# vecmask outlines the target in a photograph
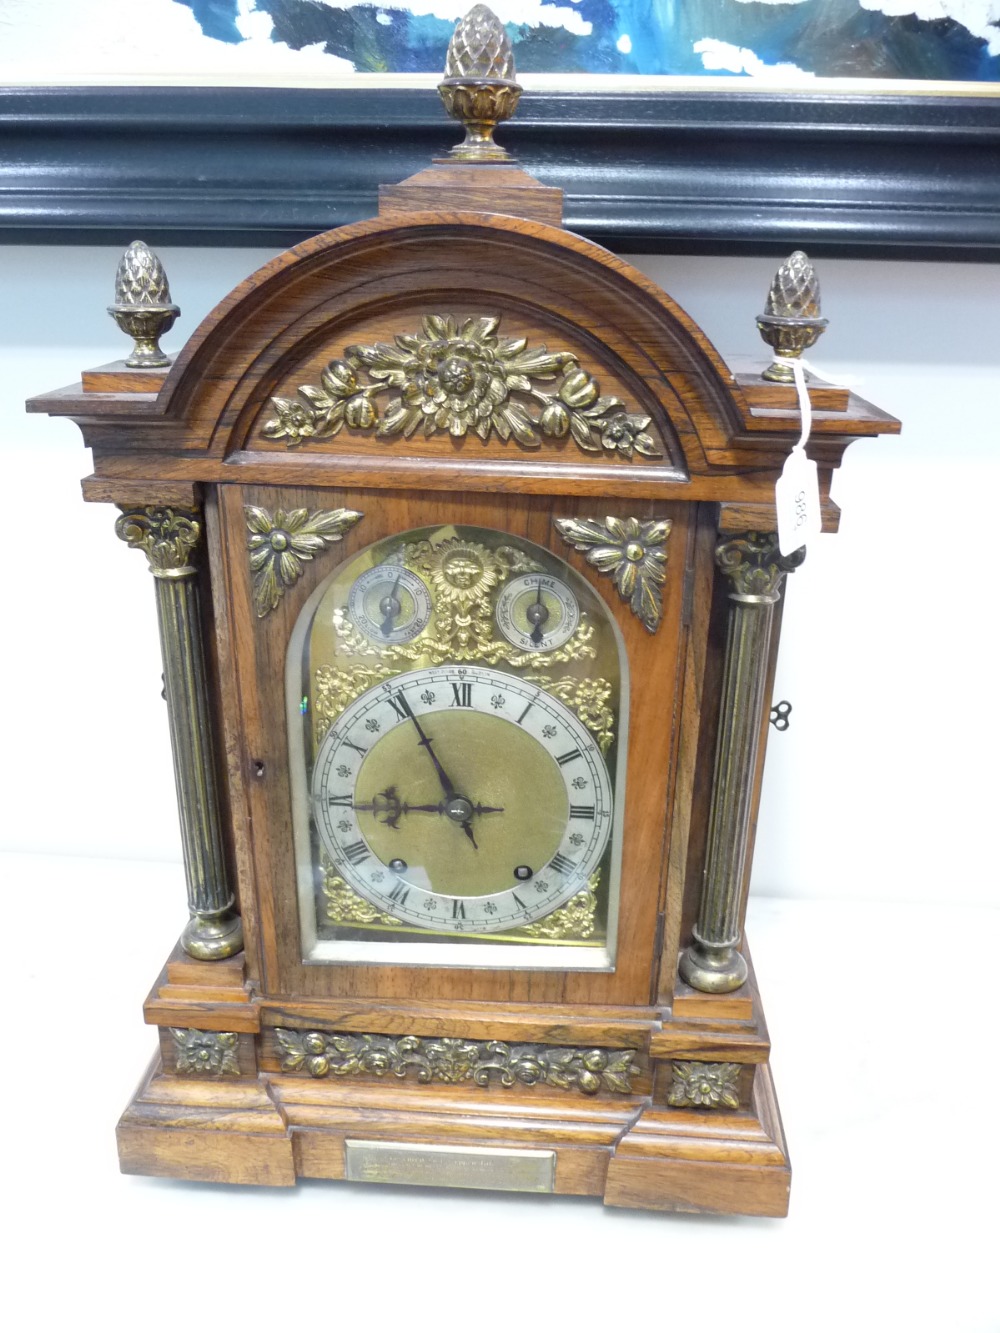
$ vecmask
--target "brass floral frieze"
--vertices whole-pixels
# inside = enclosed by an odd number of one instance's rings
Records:
[[[690,1061],[684,1062],[675,1061],[672,1066],[672,1080],[667,1096],[669,1106],[697,1108],[738,1110],[740,1104],[737,1085],[741,1067],[738,1063],[710,1063]]]
[[[511,1045],[498,1041],[479,1042],[461,1038],[394,1037],[381,1034],[311,1031],[306,1032],[277,1028],[274,1033],[282,1054],[282,1071],[307,1073],[314,1078],[336,1077],[413,1078],[419,1083],[473,1083],[483,1088],[498,1084],[504,1088],[536,1084],[593,1095],[603,1092],[629,1094],[632,1090],[631,1079],[642,1071],[634,1062],[636,1051],[604,1048],[553,1047],[534,1044]]]
[[[611,575],[621,597],[652,634],[656,631],[662,618],[662,587],[665,581],[667,557],[666,543],[672,526],[671,520],[642,521],[632,517],[624,519],[608,516],[602,519],[555,519],[555,526],[565,541],[584,554],[587,562],[602,572]]]
[[[457,441],[473,434],[485,445],[495,437],[531,449],[572,439],[582,451],[631,459],[634,454],[662,459],[665,449],[650,430],[650,417],[630,410],[620,398],[602,395],[598,380],[581,366],[574,352],[548,350],[544,343],[531,348],[527,339],[499,336],[500,315],[485,315],[460,320],[449,314],[424,316],[419,331],[394,334],[394,343],[357,344],[345,347],[342,358],[329,361],[317,384],[298,385],[296,398],[272,397],[275,416],[265,421],[262,435],[294,447],[335,437],[345,428],[381,438],[446,435]]]
[[[310,511],[303,508],[286,512],[278,508],[273,514],[258,506],[245,506],[245,511],[256,614],[260,619],[276,608],[287,589],[295,584],[303,573],[303,565],[334,542],[342,540],[344,534],[363,517],[362,512],[346,509]]]
[[[212,1032],[193,1029],[170,1028],[175,1045],[176,1061],[176,1073],[200,1076],[210,1076],[239,1075],[238,1050],[238,1035],[230,1032]]]

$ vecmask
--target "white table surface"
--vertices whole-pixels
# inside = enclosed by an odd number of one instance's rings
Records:
[[[793,1165],[791,1213],[785,1221],[613,1211],[593,1200],[309,1182],[287,1191],[123,1177],[118,1171],[113,1128],[155,1046],[140,1006],[185,918],[182,869],[175,864],[8,856],[0,858],[4,895],[5,1141],[4,1195],[10,1276],[0,1289],[0,1312],[8,1329],[192,1330],[265,1327],[470,1329],[615,1328],[694,1332],[867,1330],[1000,1331],[1000,1170],[996,910],[752,898],[748,930],[771,1033],[775,1078]]]

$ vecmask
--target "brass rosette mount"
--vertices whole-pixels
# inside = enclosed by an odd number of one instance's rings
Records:
[[[450,150],[449,159],[464,162],[510,162],[514,160],[508,152],[493,141],[496,126],[514,115],[522,89],[517,82],[512,49],[503,25],[487,6],[478,3],[457,25],[448,49],[443,80],[437,89],[449,116],[462,122],[466,131],[464,141]]]
[[[764,313],[757,318],[757,326],[762,338],[780,358],[797,359],[816,342],[829,323],[820,313],[820,286],[814,267],[804,252],[796,250],[778,270],[769,290]],[[791,366],[775,362],[763,372],[763,379],[773,382],[789,384],[795,382]]]

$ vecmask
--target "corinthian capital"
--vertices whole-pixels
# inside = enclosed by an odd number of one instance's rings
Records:
[[[192,572],[189,558],[201,535],[201,523],[194,512],[166,507],[148,507],[139,509],[124,510],[116,523],[116,534],[132,548],[140,549],[145,553],[152,573],[163,578]]]
[[[734,586],[730,596],[739,598],[748,597],[776,601],[784,575],[801,565],[805,557],[805,549],[801,548],[787,556],[780,555],[777,533],[747,532],[720,542],[716,549],[716,563],[721,572],[729,578]]]

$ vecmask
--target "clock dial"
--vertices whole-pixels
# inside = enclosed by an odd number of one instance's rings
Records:
[[[550,651],[563,645],[574,635],[580,622],[579,602],[567,584],[557,577],[540,572],[518,576],[505,585],[497,599],[496,622],[501,632],[509,643],[525,651]]]
[[[554,553],[518,535],[470,526],[448,525],[391,533],[334,569],[303,607],[289,643],[287,693],[302,957],[312,963],[363,960],[476,966],[605,968],[614,963],[627,721],[627,663],[615,621],[595,588]]]
[[[319,748],[313,784],[313,809],[320,836],[341,878],[366,900],[403,921],[441,933],[491,933],[538,921],[584,888],[608,845],[613,809],[611,782],[599,747],[585,725],[557,698],[530,682],[494,669],[446,667],[405,673],[363,694],[344,711]]]
[[[361,574],[352,585],[348,597],[348,616],[356,628],[370,641],[386,645],[403,644],[412,641],[427,628],[431,614],[431,596],[425,584],[416,574],[401,564],[388,563],[377,565]]]

